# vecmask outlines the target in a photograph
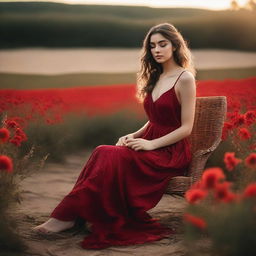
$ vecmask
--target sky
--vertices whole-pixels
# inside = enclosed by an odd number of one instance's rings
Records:
[[[231,0],[56,0],[52,1],[48,0],[28,0],[31,1],[36,1],[40,2],[44,1],[57,2],[71,4],[97,4],[120,5],[134,5],[154,7],[183,7],[200,8],[217,10],[229,8]],[[239,5],[244,5],[247,1],[248,0],[238,0]],[[26,0],[14,0],[20,2],[24,1],[28,1]],[[0,0],[2,2],[9,1],[7,0]]]

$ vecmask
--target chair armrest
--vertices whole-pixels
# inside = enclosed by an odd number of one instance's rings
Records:
[[[193,157],[188,175],[189,176],[176,176],[172,178],[171,178],[165,193],[168,194],[173,194],[184,195],[185,192],[191,187],[192,183],[193,183],[198,180],[201,176],[207,160],[211,154],[217,147],[221,141],[221,137],[214,142],[210,148],[196,151],[193,155]]]
[[[194,157],[202,156],[202,155],[212,152],[217,148],[221,141],[221,138],[217,139],[212,145],[212,146],[207,149],[199,150],[194,153],[193,156]]]

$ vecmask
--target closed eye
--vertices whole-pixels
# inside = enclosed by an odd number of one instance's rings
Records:
[[[151,50],[152,48],[156,48],[155,47],[154,45],[150,45]],[[165,45],[160,45],[160,47],[164,47],[168,44],[163,44]]]

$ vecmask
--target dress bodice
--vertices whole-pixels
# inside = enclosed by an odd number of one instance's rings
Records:
[[[177,98],[174,86],[162,94],[159,98],[154,101],[153,102],[152,94],[147,94],[147,95],[143,102],[144,108],[149,120],[151,123],[159,126],[178,127],[181,125],[181,106]]]
[[[145,131],[143,138],[147,139],[151,138],[156,138],[164,135],[176,129],[181,126],[181,105],[178,100],[175,90],[175,86],[179,78],[185,71],[183,71],[178,77],[176,81],[172,87],[168,90],[161,94],[162,95],[153,102],[152,93],[148,93],[144,99],[143,104],[146,113],[150,122]]]

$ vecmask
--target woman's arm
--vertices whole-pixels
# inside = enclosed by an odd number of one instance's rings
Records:
[[[177,87],[180,96],[181,104],[181,126],[175,130],[168,134],[156,139],[151,140],[152,145],[153,149],[155,149],[173,144],[186,137],[189,136],[192,130],[193,126],[195,113],[196,95],[196,86],[194,77],[191,73],[187,72],[182,76],[178,82]]]
[[[177,86],[178,92],[180,96],[181,106],[181,126],[168,134],[156,139],[151,140],[147,140],[140,138],[128,138],[125,145],[132,148],[136,151],[139,150],[152,150],[173,144],[190,135],[193,127],[195,113],[196,95],[196,86],[194,77],[191,73],[187,72],[179,79]]]
[[[137,138],[141,136],[141,135],[145,130],[149,123],[149,120],[144,126],[137,131],[133,133],[132,132],[133,138]]]
[[[144,126],[137,131],[133,133],[130,133],[119,138],[117,144],[116,142],[116,146],[126,146],[126,143],[127,139],[131,139],[130,138],[134,139],[140,137],[141,134],[143,133],[147,126],[149,122],[149,120]]]

